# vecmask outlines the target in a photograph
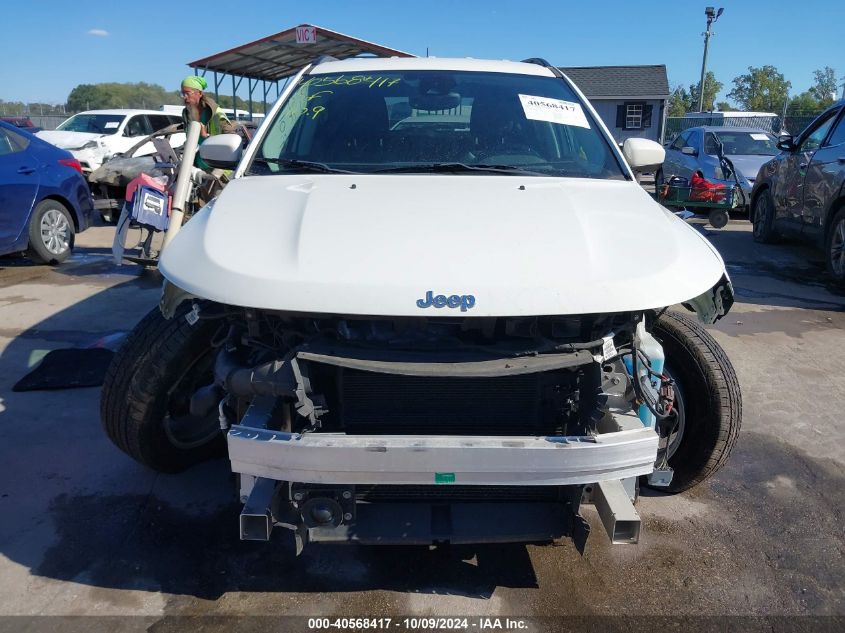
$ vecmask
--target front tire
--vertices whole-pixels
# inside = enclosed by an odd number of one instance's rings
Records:
[[[159,472],[172,473],[181,471],[195,464],[222,455],[226,443],[219,427],[216,410],[204,418],[193,417],[189,412],[190,398],[197,389],[213,382],[213,364],[216,355],[211,343],[221,324],[218,320],[199,320],[192,326],[185,320],[186,304],[171,320],[164,319],[157,307],[148,313],[132,331],[116,354],[106,374],[100,401],[101,420],[108,436],[115,445],[138,462]]]
[[[665,183],[665,177],[662,168],[656,171],[655,176],[654,184],[655,188],[655,196],[658,201],[662,198],[662,189]]]
[[[840,209],[838,213],[834,216],[826,241],[825,247],[826,259],[828,270],[835,281],[839,284],[845,284],[845,209]]]
[[[28,228],[29,242],[28,255],[33,259],[39,262],[52,265],[58,264],[66,260],[71,254],[75,239],[74,225],[68,209],[57,200],[47,199],[38,204],[32,214]]]
[[[774,227],[774,221],[775,211],[774,202],[770,190],[766,189],[759,194],[753,202],[752,211],[753,234],[754,240],[760,243],[772,243],[777,240],[778,235]]]
[[[668,462],[675,472],[667,492],[678,493],[697,485],[717,472],[727,460],[737,440],[741,424],[742,408],[741,392],[736,374],[723,349],[696,320],[675,312],[665,312],[652,326],[652,333],[662,344],[666,359],[665,370],[676,382],[676,404],[680,404],[678,415],[684,416],[667,442]]]

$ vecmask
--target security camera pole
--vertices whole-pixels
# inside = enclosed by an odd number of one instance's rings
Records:
[[[723,8],[719,8],[717,12],[713,7],[706,7],[705,12],[707,19],[707,30],[703,34],[705,38],[703,60],[702,64],[701,77],[699,87],[699,94],[698,111],[702,113],[703,109],[704,89],[709,42],[711,35],[711,25],[720,17],[724,10]]]

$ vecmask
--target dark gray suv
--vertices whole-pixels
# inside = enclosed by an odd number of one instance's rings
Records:
[[[811,241],[824,251],[829,271],[838,282],[845,283],[845,99],[831,106],[820,115],[796,138],[789,136],[781,137],[778,143],[781,153],[761,167],[752,192],[752,218],[755,241],[772,242],[780,235],[795,236]]]

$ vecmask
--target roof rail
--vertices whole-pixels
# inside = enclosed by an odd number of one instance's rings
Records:
[[[534,64],[549,68],[555,67],[545,59],[537,57],[533,57],[535,58],[530,58],[522,60],[522,63],[527,63]]]
[[[312,67],[326,62],[339,61],[339,59],[333,56],[329,55],[321,55],[312,62]]]
[[[561,70],[557,67],[551,64],[546,60],[542,58],[529,58],[521,61],[523,63],[527,63],[539,65],[549,69],[552,73],[554,75],[559,78],[563,78],[564,76]]]

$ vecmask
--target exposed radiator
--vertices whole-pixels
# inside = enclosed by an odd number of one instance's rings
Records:
[[[575,372],[561,371],[490,378],[415,377],[348,370],[342,370],[339,383],[341,423],[347,433],[360,434],[529,435],[558,434],[566,420],[566,402],[575,380]]]

